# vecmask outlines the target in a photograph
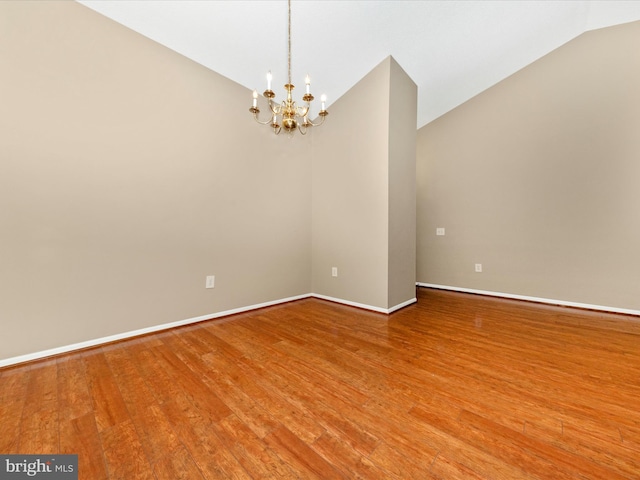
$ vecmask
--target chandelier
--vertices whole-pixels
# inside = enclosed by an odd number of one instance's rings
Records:
[[[302,99],[305,106],[298,106],[291,93],[295,88],[291,80],[291,0],[288,0],[288,83],[284,85],[286,92],[286,98],[279,104],[274,101],[275,94],[271,89],[272,76],[270,70],[267,74],[267,88],[262,95],[268,100],[268,104],[271,114],[270,119],[262,122],[259,118],[260,110],[257,105],[258,94],[257,90],[253,90],[253,104],[249,110],[258,123],[271,126],[276,136],[283,128],[290,136],[297,130],[304,135],[309,127],[321,125],[329,112],[325,109],[326,95],[321,95],[321,109],[318,114],[320,118],[319,123],[313,123],[309,118],[311,103],[315,98],[310,92],[310,78],[308,74],[305,79],[306,92]]]

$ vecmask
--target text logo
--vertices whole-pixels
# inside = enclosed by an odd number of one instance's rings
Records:
[[[45,480],[78,480],[78,455],[0,455],[0,480],[38,479]]]

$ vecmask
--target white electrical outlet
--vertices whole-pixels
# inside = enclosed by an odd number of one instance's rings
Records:
[[[480,273],[482,272],[482,264],[475,264],[475,272]]]
[[[444,236],[445,234],[445,228],[441,227],[438,227],[436,230],[436,235],[439,236]]]
[[[331,271],[332,277],[337,277],[338,275],[338,268],[333,266]]]
[[[214,288],[215,284],[215,276],[211,275],[212,276],[207,276],[206,279],[205,288],[209,289]]]

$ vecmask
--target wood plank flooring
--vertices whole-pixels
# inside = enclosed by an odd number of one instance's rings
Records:
[[[640,322],[638,318],[420,288],[417,303],[388,316],[312,298],[0,370],[0,453],[78,453],[80,479],[166,480],[288,478],[313,479],[640,479]]]

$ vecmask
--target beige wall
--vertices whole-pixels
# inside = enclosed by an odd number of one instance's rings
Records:
[[[310,148],[308,136],[284,142],[253,122],[249,113],[250,91],[74,2],[0,2],[0,325],[0,360],[176,321],[309,293],[311,289],[310,161],[290,154],[293,141],[296,152]],[[204,289],[205,275],[216,275],[215,289]]]
[[[333,104],[327,122],[314,133],[312,181],[312,234],[313,240],[312,257],[313,291],[318,294],[380,308],[387,308],[388,190],[388,133],[389,109],[388,100],[390,80],[389,73],[390,62],[388,58],[375,68],[355,86]],[[338,267],[338,277],[331,277],[331,267]]]
[[[11,74],[0,76],[0,226],[2,232],[0,250],[0,324],[0,363],[78,344],[312,293],[383,309],[414,298],[414,239],[415,127],[416,87],[390,57],[334,105],[328,123],[308,136],[283,139],[256,125],[249,114],[250,91],[75,2],[46,2],[0,2],[0,68]],[[204,289],[205,275],[216,275],[215,289]],[[331,278],[331,266],[339,267],[338,279]],[[363,133],[354,136],[354,126]]]
[[[412,244],[412,151],[410,122],[415,122],[415,86],[391,57],[385,60],[334,105],[326,125],[306,136],[285,141],[253,123],[247,111],[251,92],[74,2],[0,2],[0,151],[0,360],[312,292],[386,310],[413,297]],[[418,282],[639,310],[638,284],[640,231],[638,190],[640,139],[640,59],[634,48],[640,38],[640,22],[587,33],[420,130],[417,142],[418,167],[417,278]],[[204,276],[216,274],[216,288],[204,289]],[[446,227],[446,237],[435,237],[435,227]],[[473,273],[473,263],[483,263],[484,273]],[[339,277],[330,277],[333,265],[339,268]]]
[[[389,249],[388,267],[389,273],[388,303],[389,307],[397,306],[415,298],[416,264],[416,143],[417,133],[415,127],[417,116],[417,87],[396,61],[391,57],[390,87],[389,142]]]
[[[640,176],[640,56],[636,50],[640,42],[640,21],[586,33],[418,131],[418,248],[417,277],[419,282],[635,310],[640,310],[640,190],[637,183]],[[474,263],[483,263],[484,273],[474,273]],[[436,227],[446,227],[446,236],[435,236]]]
[[[415,196],[413,189],[415,182],[416,87],[392,58],[388,57],[332,105],[329,121],[314,134],[312,184],[313,292],[330,298],[385,310],[415,298]],[[338,277],[331,277],[331,267],[338,267]]]

